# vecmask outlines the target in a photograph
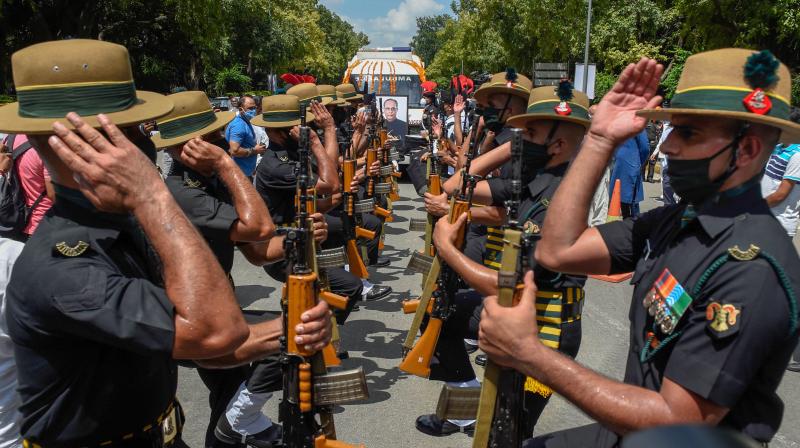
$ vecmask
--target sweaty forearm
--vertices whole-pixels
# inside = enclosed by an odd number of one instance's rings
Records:
[[[263,241],[272,237],[275,227],[264,201],[251,182],[230,158],[224,156],[220,169],[217,170],[219,178],[228,190],[232,199],[238,218],[233,234],[237,241]]]
[[[247,337],[247,327],[225,274],[205,242],[177,205],[164,185],[157,188],[147,201],[136,207],[133,212],[161,261],[166,292],[175,309],[175,344],[173,355],[178,358],[202,359],[227,354]]]
[[[621,435],[640,429],[667,424],[686,423],[692,419],[673,411],[662,395],[657,392],[610,379],[585,367],[568,357],[537,342],[520,354],[520,363],[518,368],[521,372],[542,382],[564,397],[584,412],[604,426]]]
[[[473,207],[470,211],[470,218],[472,222],[490,226],[500,226],[505,223],[506,215],[505,209],[493,206],[485,206],[483,207]]]
[[[496,295],[498,289],[497,276],[497,272],[490,269],[475,262],[460,251],[450,244],[446,244],[439,248],[437,246],[437,254],[441,258],[467,283],[483,296]]]
[[[283,246],[285,237],[280,236],[269,239],[268,241],[240,245],[239,249],[248,262],[255,266],[262,266],[280,261],[285,258],[285,252]]]
[[[327,195],[339,190],[339,178],[337,168],[337,164],[335,163],[336,157],[330,158],[323,145],[316,141],[311,144],[312,151],[317,160],[318,180],[316,186],[317,194]]]
[[[250,329],[249,338],[231,353],[222,357],[196,361],[201,366],[207,368],[229,368],[243,365],[260,360],[271,354],[277,353],[280,349],[279,339],[282,334],[282,320],[279,318],[249,326]]]
[[[583,146],[557,190],[549,207],[542,231],[542,238],[538,246],[538,252],[556,254],[570,249],[588,227],[588,215],[591,202],[600,181],[613,153],[614,147],[610,142],[595,139],[590,136],[584,141]]]
[[[324,146],[330,160],[338,161],[339,157],[339,149],[336,132],[336,129],[333,125],[324,129]]]

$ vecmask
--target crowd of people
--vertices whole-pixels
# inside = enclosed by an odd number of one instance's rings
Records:
[[[421,331],[441,320],[427,377],[455,390],[481,390],[469,353],[482,349],[478,362],[516,370],[524,379],[516,386],[522,409],[513,422],[523,447],[614,447],[630,433],[659,426],[699,423],[728,429],[767,445],[781,426],[784,411],[777,388],[797,346],[800,259],[793,243],[800,211],[800,113],[790,105],[790,71],[767,51],[724,49],[690,56],[668,108],[658,92],[663,66],[647,57],[626,67],[611,91],[594,105],[566,79],[555,86],[534,87],[530,79],[511,70],[495,74],[473,92],[426,92],[426,99],[441,106],[424,125],[425,146],[414,152],[407,172],[431,219],[435,259],[458,278],[447,314],[428,311]],[[183,413],[176,397],[179,365],[194,367],[207,388],[210,411],[204,446],[286,446],[286,428],[261,411],[266,401],[285,386],[286,335],[310,354],[329,347],[361,300],[379,300],[392,292],[390,287],[371,283],[353,263],[320,267],[319,288],[345,298],[345,306],[334,309],[322,300],[306,310],[290,332],[284,317],[248,324],[235,297],[234,251],[285,284],[294,262],[289,229],[298,223],[299,182],[314,196],[310,239],[319,251],[340,250],[348,245],[351,214],[355,214],[364,265],[380,268],[390,263],[380,252],[391,188],[379,195],[373,179],[391,176],[392,166],[370,159],[369,150],[387,151],[406,142],[406,124],[392,119],[398,103],[386,100],[383,120],[370,104],[370,96],[348,83],[336,86],[301,83],[268,97],[241,96],[230,111],[214,110],[204,91],[182,91],[168,95],[136,90],[126,48],[112,43],[78,39],[35,44],[12,55],[17,102],[0,108],[2,198],[0,253],[0,408],[0,447],[182,446]],[[630,344],[624,381],[612,380],[573,360],[579,351],[586,276],[631,273]],[[597,423],[550,434],[535,434],[536,423],[553,393],[563,396]],[[492,415],[453,419],[426,412],[415,420],[418,431],[439,437],[493,426]],[[662,207],[641,212],[650,161],[661,160]],[[604,216],[617,184],[623,220]],[[520,228],[526,244],[510,250],[505,231]],[[368,201],[375,207],[353,213],[349,196]],[[383,122],[389,137],[375,149],[375,129]],[[442,176],[441,192],[429,191],[431,175]],[[347,349],[334,340],[335,358],[347,359]],[[454,213],[456,199],[468,201],[467,213]],[[356,168],[348,185],[344,180],[351,155]],[[503,295],[513,290],[517,299],[507,304]],[[306,163],[311,172],[307,179],[298,165]]]

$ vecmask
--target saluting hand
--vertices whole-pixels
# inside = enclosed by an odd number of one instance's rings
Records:
[[[73,173],[81,191],[99,210],[120,213],[132,211],[158,194],[167,192],[153,162],[136,146],[102,113],[97,118],[109,140],[82,120],[78,114],[71,112],[66,117],[75,128],[73,132],[59,122],[55,122],[52,127],[56,135],[50,137],[48,141],[52,149]]]
[[[222,148],[205,141],[198,137],[196,137],[186,142],[179,152],[171,151],[173,155],[178,157],[181,163],[193,170],[207,177],[212,175],[223,168],[222,163],[226,161],[227,154]]]
[[[453,110],[455,115],[459,115],[464,109],[465,108],[465,104],[464,97],[460,94],[458,95],[457,95],[454,101]]]
[[[315,117],[315,121],[319,127],[324,129],[329,128],[335,127],[333,118],[325,106],[315,101],[311,103],[310,108]]]
[[[647,123],[647,119],[636,115],[637,111],[648,108],[654,108],[660,105],[663,97],[656,95],[657,90],[664,68],[653,59],[643,58],[639,62],[630,64],[626,67],[613,87],[603,98],[597,106],[597,112],[593,115],[589,135],[598,139],[607,141],[613,148],[642,131]]]
[[[313,352],[320,351],[330,342],[332,330],[332,325],[331,318],[332,314],[327,303],[321,300],[317,305],[301,314],[301,323],[296,325],[295,330],[296,331],[295,342],[300,345],[303,345],[306,350]]]
[[[481,315],[479,331],[479,346],[492,361],[502,366],[513,367],[518,364],[522,354],[531,350],[542,347],[538,339],[538,328],[536,320],[536,312],[535,297],[537,289],[534,280],[533,271],[528,271],[524,278],[524,286],[519,303],[511,307],[506,307],[499,305],[497,296],[488,296],[484,301],[484,308]]]

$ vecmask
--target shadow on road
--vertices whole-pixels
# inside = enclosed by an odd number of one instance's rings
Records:
[[[247,307],[256,301],[265,298],[269,298],[277,290],[273,287],[258,285],[239,285],[235,287],[235,294],[241,307],[245,308]]]

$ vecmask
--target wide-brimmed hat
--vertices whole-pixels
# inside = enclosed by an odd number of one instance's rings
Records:
[[[323,105],[329,104],[334,99],[330,97],[322,97],[316,85],[311,83],[301,83],[303,84],[295,85],[287,90],[286,94],[298,97],[299,101],[309,106],[311,101],[315,100]]]
[[[250,123],[257,126],[261,126],[267,128],[283,128],[296,126],[301,124],[300,113],[300,99],[294,95],[284,94],[265,97],[262,102],[262,114],[251,119]],[[309,123],[315,119],[314,115],[306,109],[306,122]]]
[[[116,124],[122,126],[140,123],[169,114],[173,107],[172,101],[159,93],[136,90],[133,79],[128,51],[125,47],[104,41],[74,39],[36,44],[15,52],[11,58],[13,75],[18,101],[0,108],[0,132],[34,134],[52,134],[52,122],[59,121],[68,127],[73,127],[64,117],[70,112],[77,112],[89,126],[100,128],[96,116],[101,113],[105,114]]]
[[[325,105],[334,105],[336,106],[346,104],[346,100],[338,98],[337,93],[335,86],[331,85],[317,85],[318,92],[323,99],[328,98],[331,100]]]
[[[782,130],[781,141],[787,143],[800,142],[800,125],[789,121],[791,90],[791,77],[788,68],[774,57],[770,52],[731,48],[699,53],[687,58],[675,93],[671,100],[669,108],[640,110],[636,114],[650,119],[661,120],[670,120],[672,115],[693,115],[734,119],[773,126]]]
[[[344,83],[336,86],[335,88],[337,92],[337,97],[344,100],[348,102],[353,102],[360,101],[364,98],[362,94],[358,93],[354,85],[350,83]]]
[[[526,112],[509,118],[506,125],[511,127],[524,128],[526,122],[538,120],[560,120],[579,124],[588,129],[590,122],[588,111],[589,105],[589,98],[582,92],[574,90],[570,81],[566,80],[560,82],[558,86],[546,86],[533,89],[530,94]]]
[[[475,99],[481,103],[485,103],[490,95],[495,94],[509,94],[520,97],[527,101],[532,87],[532,81],[525,76],[517,73],[512,69],[508,69],[507,71],[494,74],[489,81],[483,83],[479,89],[474,94]]]
[[[204,135],[220,129],[234,119],[235,111],[228,111],[214,112],[206,94],[200,91],[185,91],[166,96],[174,102],[174,108],[171,113],[157,121],[159,133],[151,138],[157,148],[164,148],[184,143],[195,137]]]

